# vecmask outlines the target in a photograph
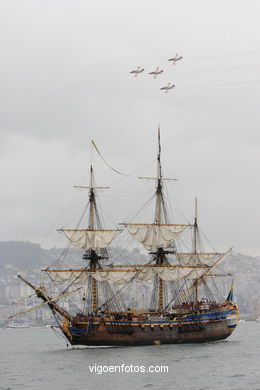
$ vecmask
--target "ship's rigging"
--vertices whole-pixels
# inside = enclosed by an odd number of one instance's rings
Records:
[[[111,283],[118,286],[138,281],[145,282],[153,281],[150,304],[150,309],[156,312],[163,313],[168,306],[168,293],[166,283],[171,282],[170,290],[181,278],[185,285],[189,281],[206,275],[205,271],[208,267],[208,261],[217,255],[216,253],[197,253],[198,228],[196,215],[194,224],[170,224],[163,192],[163,182],[176,179],[163,178],[161,166],[161,153],[160,130],[158,131],[157,178],[144,178],[156,181],[155,197],[156,201],[154,223],[121,223],[132,237],[141,243],[151,256],[149,264],[118,264],[104,267],[100,261],[108,259],[107,248],[119,230],[102,230],[96,204],[96,190],[107,188],[107,187],[94,187],[93,166],[90,170],[90,187],[80,187],[89,190],[89,220],[88,229],[60,229],[74,246],[86,250],[82,258],[88,261],[88,266],[83,269],[45,269],[55,283],[74,279],[76,284],[85,283],[88,294],[88,301],[92,302],[92,311],[96,311],[98,306],[102,306],[102,302],[98,302],[98,290],[104,288],[104,282],[108,282],[107,287],[111,295],[112,290]],[[193,253],[183,253],[177,252],[174,239],[190,228],[194,228],[193,239],[194,244]],[[169,262],[168,255],[173,255],[178,262],[173,264]],[[187,290],[194,289],[192,284]],[[84,311],[91,309],[85,306]],[[194,262],[194,255],[197,260]]]
[[[155,181],[155,206],[154,217],[152,223],[142,222],[123,222],[118,225],[122,228],[107,229],[103,228],[97,205],[96,197],[97,191],[109,188],[95,186],[94,172],[92,163],[90,169],[90,182],[88,187],[76,186],[81,189],[88,190],[88,213],[82,217],[85,223],[82,229],[78,224],[76,228],[64,228],[59,229],[65,236],[71,246],[82,252],[82,266],[62,267],[62,261],[58,267],[49,267],[43,270],[46,277],[52,287],[52,291],[48,290],[47,284],[42,283],[40,287],[35,286],[20,275],[20,279],[34,290],[37,296],[44,302],[23,310],[19,314],[24,314],[43,305],[47,305],[58,318],[58,322],[63,332],[68,338],[72,338],[69,324],[80,324],[81,318],[85,318],[86,323],[90,324],[90,318],[101,318],[104,323],[113,317],[112,322],[124,317],[129,321],[138,313],[143,318],[149,319],[152,314],[170,320],[175,315],[175,321],[185,321],[179,324],[180,333],[202,331],[204,327],[201,313],[209,310],[213,319],[222,318],[222,305],[217,304],[217,289],[214,278],[225,275],[214,273],[216,268],[230,252],[230,249],[223,253],[204,251],[200,243],[200,234],[198,222],[197,199],[195,201],[194,223],[171,223],[164,193],[164,186],[166,181],[177,180],[163,177],[161,163],[161,153],[160,128],[158,131],[157,174],[155,178],[143,178]],[[109,256],[109,246],[124,227],[131,237],[143,246],[149,257],[147,263],[127,264],[117,264]],[[130,323],[128,329],[123,322],[112,326],[111,332],[133,334],[134,330]],[[183,251],[180,243],[187,231],[191,233],[190,250]],[[193,325],[187,325],[184,317],[194,312]],[[140,291],[141,286],[145,291],[146,296],[140,308]],[[129,298],[134,295],[138,296],[137,300],[131,302]],[[69,305],[68,297],[74,297]],[[63,252],[65,258],[68,251]]]

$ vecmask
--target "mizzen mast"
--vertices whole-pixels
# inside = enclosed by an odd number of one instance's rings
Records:
[[[196,256],[197,253],[198,237],[198,232],[197,213],[197,197],[195,197],[195,211],[194,220],[193,239],[192,246],[193,252]],[[199,298],[198,287],[199,289],[199,279],[195,279],[194,283],[195,289],[195,293],[194,302],[195,308],[198,304]]]
[[[192,249],[194,254],[198,253],[197,252],[198,240],[198,219],[197,214],[198,216],[197,207],[197,197],[195,197],[195,210],[194,221],[193,238],[193,247]]]

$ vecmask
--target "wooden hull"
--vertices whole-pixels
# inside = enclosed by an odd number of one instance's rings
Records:
[[[92,324],[77,324],[73,327],[69,326],[62,329],[64,333],[72,345],[99,346],[133,346],[165,344],[198,343],[222,340],[227,338],[232,333],[236,326],[238,320],[234,319],[225,319],[200,323],[187,323],[175,321],[166,321],[157,324],[146,322],[145,324],[141,322],[128,323],[117,321],[96,321]]]

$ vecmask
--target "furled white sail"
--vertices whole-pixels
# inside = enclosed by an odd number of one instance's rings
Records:
[[[109,281],[113,283],[119,284],[123,284],[131,282],[131,281],[134,277],[135,279],[136,273],[135,271],[131,272],[124,272],[126,271],[118,272],[108,271],[102,272],[98,271],[100,272],[91,273],[91,276],[98,281]]]
[[[166,281],[171,281],[186,277],[187,278],[189,279],[192,274],[194,270],[194,268],[190,267],[176,267],[172,268],[164,267],[155,267],[157,266],[150,268],[145,268],[140,272],[136,272],[136,274],[135,278],[139,280],[146,281],[147,281],[153,278],[157,275],[163,280]],[[204,268],[198,268],[200,269],[195,269],[201,274],[206,271],[205,270]]]
[[[83,283],[87,278],[91,277],[98,281],[108,281],[117,284],[123,284],[131,282],[134,279],[142,281],[148,281],[152,279],[157,275],[164,281],[173,281],[182,278],[193,279],[202,275],[207,267],[196,268],[192,267],[184,267],[180,266],[172,267],[150,266],[152,267],[145,267],[138,269],[125,270],[119,271],[118,269],[90,271],[86,270],[82,270],[70,272],[56,271],[49,270],[47,271],[50,275],[53,281],[58,282],[70,281],[74,280],[74,284]]]
[[[138,241],[143,244],[146,249],[151,252],[155,252],[159,248],[165,248],[169,246],[173,239],[182,233],[189,225],[162,224],[130,224],[126,223],[125,225],[129,233]]]
[[[96,250],[105,248],[109,246],[113,240],[118,230],[102,230],[80,229],[60,229],[70,241],[74,247],[83,249],[88,250]]]
[[[180,264],[185,265],[209,265],[216,256],[221,255],[218,253],[176,253],[176,256],[177,258],[180,262]]]
[[[177,268],[179,267],[171,269],[172,268],[162,268],[162,270],[156,270],[156,272],[161,279],[165,281],[170,281],[177,280],[182,278],[193,279],[193,276],[194,268],[187,267],[183,268]],[[206,271],[205,270],[200,268],[195,270],[201,274]]]

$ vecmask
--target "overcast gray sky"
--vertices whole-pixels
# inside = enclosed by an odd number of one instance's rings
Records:
[[[117,169],[127,173],[143,168],[128,181],[113,173],[94,155],[99,185],[116,185],[102,197],[109,210],[110,222],[122,222],[132,211],[133,207],[153,190],[153,184],[133,180],[138,175],[152,176],[156,165],[150,164],[156,157],[156,129],[160,121],[164,170],[166,175],[179,178],[178,183],[170,184],[169,193],[173,194],[174,208],[179,206],[187,218],[191,220],[194,196],[198,196],[201,227],[212,243],[221,249],[233,246],[236,251],[259,255],[260,187],[259,173],[260,159],[259,110],[260,75],[260,35],[259,28],[260,2],[256,0],[177,0],[147,1],[25,0],[0,0],[0,64],[1,86],[0,90],[1,130],[0,157],[1,184],[0,203],[1,213],[0,240],[29,240],[40,243],[49,231],[68,221],[73,209],[70,199],[79,204],[82,194],[75,200],[72,185],[87,182],[90,157],[90,140],[94,139],[107,161]],[[148,75],[157,66],[163,67],[164,73],[155,80]],[[184,59],[174,66],[166,60],[179,52]],[[146,69],[137,79],[128,73],[139,65]],[[170,81],[177,86],[166,95],[159,89]]]

